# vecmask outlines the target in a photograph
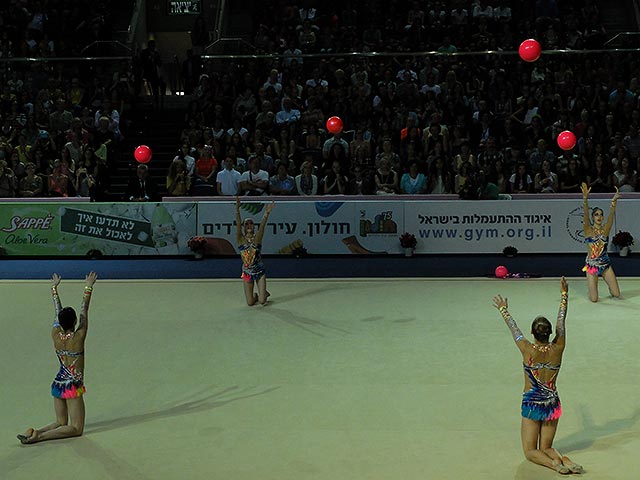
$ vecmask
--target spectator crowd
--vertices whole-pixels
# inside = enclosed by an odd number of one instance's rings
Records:
[[[182,65],[182,85],[191,98],[181,132],[176,132],[176,151],[168,169],[165,187],[170,195],[337,195],[454,194],[464,198],[501,198],[514,193],[579,192],[579,184],[585,180],[594,192],[639,191],[637,174],[640,151],[640,71],[638,57],[623,52],[600,53],[587,50],[602,47],[605,37],[598,0],[522,2],[502,0],[450,1],[284,1],[263,3],[255,18],[252,41],[258,55],[249,59],[210,60],[201,55],[207,42],[205,18],[197,18],[192,35],[193,45]],[[52,67],[53,63],[37,63],[19,68],[1,62],[0,133],[0,197],[83,196],[96,200],[109,199],[109,178],[119,152],[121,110],[139,91],[144,76],[155,96],[162,87],[155,44],[151,41],[136,62]],[[108,5],[66,1],[32,2],[12,0],[9,7],[0,7],[0,56],[49,56],[78,52],[81,44],[108,35]],[[124,195],[125,200],[157,199],[158,190],[146,166],[139,166]],[[514,52],[524,38],[537,38],[545,50],[570,49],[570,53],[542,56],[536,63],[523,63]],[[554,141],[563,129],[575,132],[577,147],[563,152]],[[333,135],[324,128],[329,116],[340,116],[345,129]],[[67,12],[61,28],[51,28],[61,12]],[[474,53],[494,49],[494,54]]]

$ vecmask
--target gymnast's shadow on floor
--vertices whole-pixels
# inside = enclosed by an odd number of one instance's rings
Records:
[[[618,443],[623,443],[627,438],[637,438],[637,432],[630,432],[629,429],[635,425],[640,418],[640,408],[637,408],[629,417],[616,419],[611,420],[603,424],[599,425],[594,424],[587,406],[582,403],[579,407],[583,429],[567,436],[554,442],[554,446],[561,452],[567,454],[578,451],[585,450],[593,446],[595,442],[601,439],[608,447]]]
[[[332,330],[346,334],[350,334],[352,332],[328,324],[321,321],[293,313],[288,310],[269,305],[262,311],[265,313],[283,322],[296,327],[314,335],[322,337],[326,336],[322,333],[318,332],[313,328],[320,329]]]
[[[355,288],[365,288],[364,286],[360,286],[353,284],[349,284],[342,282],[339,284],[334,284],[329,286],[315,287],[293,294],[279,296],[273,300],[270,300],[270,303],[276,303],[279,305],[286,303],[292,300],[304,299],[309,297],[327,292],[347,289],[351,290]]]
[[[280,388],[279,386],[270,387],[257,391],[252,387],[241,390],[236,386],[232,386],[217,392],[211,393],[204,397],[196,400],[186,400],[169,407],[151,412],[95,422],[88,423],[85,429],[85,434],[92,434],[152,421],[159,419],[190,414],[210,410],[221,407],[227,404],[270,393]],[[199,396],[202,394],[196,394],[193,396]]]
[[[69,441],[69,444],[79,457],[83,459],[92,461],[100,465],[105,473],[111,478],[122,480],[152,480],[152,477],[147,476],[141,472],[137,466],[121,458],[91,439],[85,436]]]

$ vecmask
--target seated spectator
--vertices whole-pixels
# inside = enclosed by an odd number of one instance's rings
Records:
[[[544,139],[540,139],[537,141],[537,145],[536,149],[531,152],[529,156],[529,167],[530,171],[540,171],[542,165],[545,160],[549,162],[552,167],[555,163],[555,156],[552,151],[548,150],[546,142]]]
[[[348,180],[342,173],[342,168],[341,163],[337,160],[333,160],[331,169],[321,181],[321,190],[324,195],[342,195],[346,194]]]
[[[288,166],[287,162],[280,162],[277,169],[277,173],[270,177],[269,184],[269,192],[273,195],[291,195],[296,193],[296,187],[295,180],[292,176],[288,174]]]
[[[379,168],[380,164],[383,160],[389,161],[391,165],[394,170],[399,170],[401,166],[401,159],[398,153],[393,150],[393,147],[390,139],[385,139],[382,144],[382,149],[378,154],[377,152],[375,163],[376,169]]]
[[[0,197],[5,198],[12,198],[16,196],[16,191],[18,186],[18,182],[16,177],[13,172],[8,166],[6,160],[0,160]]]
[[[637,183],[637,172],[632,168],[628,156],[619,161],[616,169],[613,174],[613,180],[614,186],[618,188],[620,192],[632,192],[636,191]]]
[[[487,175],[487,181],[496,185],[499,194],[506,194],[508,190],[508,176],[505,171],[504,163],[501,159],[496,159],[492,167]]]
[[[276,163],[273,158],[265,153],[264,145],[260,142],[255,144],[255,151],[254,156],[259,160],[260,169],[267,171],[270,176],[275,175],[276,167]],[[287,164],[288,158],[283,159],[279,158],[279,161],[283,161]]]
[[[398,174],[391,167],[389,160],[382,160],[379,167],[374,174],[374,179],[376,187],[376,195],[384,195],[395,194],[398,192],[399,182]]]
[[[470,193],[469,189],[472,185],[472,180],[474,176],[474,171],[472,165],[468,162],[464,162],[457,173],[454,178],[454,193],[458,194],[462,198],[469,198]]]
[[[256,196],[265,195],[268,187],[269,179],[268,173],[264,170],[260,169],[259,160],[256,156],[249,157],[249,163],[248,161],[249,169],[240,175],[240,195]]]
[[[196,180],[199,182],[213,185],[218,166],[217,159],[212,154],[213,150],[210,145],[203,145],[200,156],[196,162],[195,167],[195,172]]]
[[[182,160],[189,176],[193,176],[195,172],[195,166],[196,160],[191,154],[191,146],[187,143],[183,143],[180,148],[173,160],[174,162],[177,160]]]
[[[93,176],[90,172],[89,168],[83,163],[80,163],[74,174],[71,178],[73,179],[73,186],[77,197],[84,197],[89,198],[91,195],[91,190],[95,183]]]
[[[20,159],[18,151],[14,149],[9,156],[9,160],[8,165],[12,170],[14,174],[18,180],[22,179],[26,174],[26,168],[25,164]]]
[[[352,177],[348,179],[347,194],[352,195],[373,195],[375,190],[373,183],[366,169],[363,165],[354,165]]]
[[[191,178],[188,173],[186,166],[183,160],[178,158],[173,160],[170,165],[166,181],[166,186],[168,193],[172,196],[184,196],[188,195],[191,187]]]
[[[512,174],[509,180],[510,188],[510,193],[532,193],[533,187],[533,181],[527,171],[527,167],[525,163],[519,163],[517,166],[516,173]]]
[[[234,168],[234,159],[228,154],[224,159],[223,164],[224,168],[218,172],[216,179],[217,191],[218,195],[223,196],[234,196],[238,195],[241,173]]]
[[[560,192],[567,193],[581,193],[581,185],[585,180],[585,179],[580,170],[578,162],[576,158],[571,158],[568,162],[566,170],[560,174]]]
[[[40,197],[43,193],[43,182],[42,177],[36,174],[36,165],[29,161],[26,165],[26,176],[21,179],[19,185],[19,197]]]
[[[289,97],[285,97],[282,102],[282,110],[278,111],[276,115],[276,124],[281,128],[286,127],[290,127],[294,126],[300,119],[301,112],[293,107],[293,102]]]
[[[602,154],[598,154],[595,158],[593,167],[587,178],[587,182],[593,193],[608,193],[613,191],[613,180],[610,171],[610,164]]]
[[[433,194],[450,194],[452,191],[452,181],[451,174],[445,162],[443,157],[439,156],[434,159],[435,160],[431,163],[428,178],[429,182],[428,193]]]
[[[419,167],[417,162],[412,162],[409,166],[409,172],[403,174],[400,183],[400,193],[407,194],[425,194],[427,191],[427,181],[425,175],[419,171]]]
[[[318,179],[313,173],[313,165],[310,161],[305,161],[300,168],[301,173],[295,177],[296,187],[298,195],[307,196],[316,195],[318,191]]]
[[[157,201],[157,187],[153,179],[149,174],[149,167],[145,164],[139,164],[136,170],[136,175],[130,179],[124,196],[125,201],[140,202]]]
[[[543,160],[540,170],[535,176],[534,180],[535,190],[538,193],[555,193],[559,191],[559,185],[557,173],[551,171],[551,162],[548,160]]]
[[[62,163],[60,159],[56,159],[53,163],[52,171],[48,178],[48,192],[49,196],[58,197],[69,197],[71,183],[68,176],[62,173]]]

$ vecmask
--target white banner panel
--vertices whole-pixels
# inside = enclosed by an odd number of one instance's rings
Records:
[[[502,201],[460,201],[406,202],[405,207],[405,230],[415,234],[418,239],[416,253],[500,253],[505,246],[514,246],[520,253],[564,253],[585,251],[582,222],[583,218],[582,204],[573,200],[532,200]]]
[[[277,203],[269,218],[263,243],[263,254],[286,254],[298,247],[306,248],[308,254],[351,254],[348,246],[342,241],[355,235],[355,202],[310,202],[285,202]],[[198,217],[198,234],[203,235],[220,245],[220,253],[227,254],[231,248],[237,253],[236,236],[235,203],[217,202],[204,202],[199,204]],[[257,225],[261,221],[267,202],[262,203],[255,197],[243,197],[241,207],[241,219],[252,218]]]
[[[388,201],[362,200],[335,201],[291,200],[277,202],[268,222],[262,251],[267,254],[289,254],[297,248],[304,248],[310,254],[397,254],[402,252],[398,238],[404,231],[415,234],[418,240],[416,253],[434,254],[481,253],[499,253],[507,246],[514,246],[522,253],[574,253],[587,252],[583,240],[583,209],[581,199],[541,199],[502,201],[426,201],[400,200],[396,198]],[[234,202],[216,201],[198,203],[198,234],[208,237],[210,246],[209,254],[237,255],[235,217],[235,206]],[[618,217],[611,236],[619,229],[629,230],[638,239],[637,200],[619,200]],[[241,209],[242,218],[250,217],[259,224],[268,198],[244,197]],[[602,206],[608,216],[609,200],[592,201],[592,206]]]

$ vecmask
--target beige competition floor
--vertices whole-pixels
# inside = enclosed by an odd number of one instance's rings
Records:
[[[99,281],[94,293],[86,351],[87,421],[84,437],[21,447],[14,436],[29,427],[45,425],[54,419],[49,386],[58,366],[48,335],[53,311],[46,281],[0,282],[0,302],[3,306],[1,362],[4,367],[1,410],[0,479],[141,479],[308,480],[542,479],[558,477],[554,472],[523,461],[519,435],[519,406],[523,375],[518,352],[504,324],[490,302],[496,292],[508,296],[512,313],[525,332],[534,316],[543,313],[555,322],[559,297],[558,280],[435,279],[423,280],[270,280],[273,303],[265,308],[244,307],[241,281]],[[587,479],[640,479],[640,408],[638,380],[638,341],[640,330],[640,279],[620,279],[625,301],[606,299],[594,306],[587,301],[585,280],[571,279],[568,338],[559,385],[564,410],[555,445],[587,468]],[[64,304],[80,305],[81,283],[63,281],[61,296]]]

